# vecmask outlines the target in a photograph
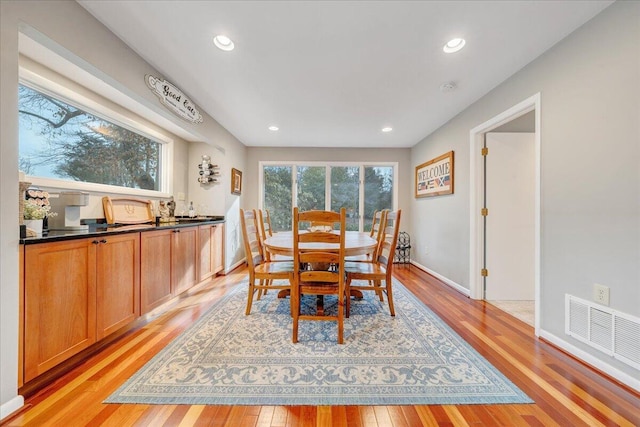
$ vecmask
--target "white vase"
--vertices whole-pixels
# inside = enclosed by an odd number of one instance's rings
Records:
[[[25,218],[24,223],[26,226],[27,230],[31,230],[36,233],[37,236],[41,236],[43,231],[43,220],[41,219],[27,220]]]

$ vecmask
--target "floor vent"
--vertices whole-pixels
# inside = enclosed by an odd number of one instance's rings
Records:
[[[572,296],[567,294],[565,298],[565,332],[569,335],[596,348],[613,357],[635,368],[640,370],[640,319],[598,304]]]

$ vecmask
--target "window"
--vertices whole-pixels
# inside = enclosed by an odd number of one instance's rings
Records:
[[[396,203],[395,177],[397,164],[366,165],[362,164],[320,164],[312,162],[296,164],[288,164],[276,162],[261,162],[261,206],[270,211],[273,231],[291,230],[291,211],[293,206],[297,206],[302,210],[320,209],[336,211],[345,206],[347,213],[347,229],[370,231],[374,211],[384,209],[393,209]]]
[[[28,175],[37,177],[145,190],[164,191],[162,183],[162,166],[163,144],[139,131],[133,130],[69,102],[49,93],[21,84],[19,88],[19,146],[20,168]]]

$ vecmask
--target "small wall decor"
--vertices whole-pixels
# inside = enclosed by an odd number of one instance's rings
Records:
[[[415,198],[422,197],[436,196],[448,194],[453,194],[454,190],[454,152],[453,150],[416,167],[415,178]]]
[[[212,164],[210,156],[206,155],[201,155],[202,161],[198,164],[199,170],[199,175],[198,181],[202,184],[206,184],[218,182],[216,177],[219,175],[218,165]]]
[[[159,99],[161,103],[171,111],[180,117],[194,124],[203,123],[203,118],[193,102],[179,89],[168,81],[146,74],[145,81],[147,85],[151,90]]]
[[[242,172],[234,168],[232,168],[231,175],[231,193],[234,194],[240,195],[241,194],[242,186]]]

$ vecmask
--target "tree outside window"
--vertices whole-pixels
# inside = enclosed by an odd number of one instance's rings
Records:
[[[86,111],[24,85],[19,85],[19,117],[20,121],[19,138],[20,169],[29,175],[35,176],[159,191],[161,144],[147,137],[120,126]]]

